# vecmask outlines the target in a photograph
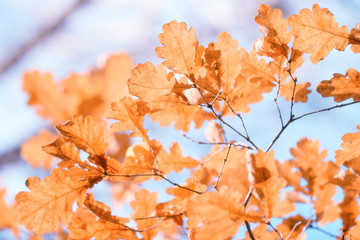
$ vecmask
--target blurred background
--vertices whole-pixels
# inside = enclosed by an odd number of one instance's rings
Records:
[[[27,105],[28,96],[22,90],[22,77],[25,72],[36,69],[42,72],[52,72],[58,81],[74,72],[85,72],[96,66],[99,58],[114,53],[127,52],[136,64],[150,61],[155,64],[161,62],[154,52],[155,47],[160,45],[157,39],[163,25],[173,20],[182,21],[195,28],[200,44],[206,46],[210,42],[215,42],[218,34],[223,31],[230,33],[234,39],[238,40],[239,45],[249,51],[257,37],[263,37],[254,19],[259,5],[263,3],[282,10],[284,18],[297,13],[304,8],[311,8],[316,3],[332,12],[340,26],[345,24],[350,31],[360,20],[360,2],[353,0],[346,1],[326,0],[317,1],[275,0],[262,1],[230,0],[180,0],[136,0],[54,0],[50,1],[38,0],[23,0],[19,1],[4,0],[0,2],[0,143],[0,186],[7,189],[5,197],[7,203],[12,204],[16,193],[26,189],[24,182],[30,176],[38,176],[42,178],[49,174],[45,170],[32,168],[19,157],[21,144],[30,137],[38,133],[40,129],[51,127],[49,122],[37,116],[35,110]],[[334,151],[340,148],[341,136],[348,132],[357,132],[356,126],[360,123],[360,113],[358,104],[347,107],[306,117],[290,126],[273,148],[277,159],[282,160],[290,158],[289,148],[294,147],[299,139],[304,136],[321,141],[321,149],[329,149],[328,160],[334,160]],[[326,59],[315,66],[308,61],[308,55],[305,55],[305,64],[296,74],[299,80],[312,82],[312,91],[307,104],[297,103],[294,110],[297,115],[314,110],[335,105],[332,99],[321,99],[315,89],[319,81],[330,79],[333,73],[345,74],[349,66],[360,71],[360,60],[348,48],[345,53],[333,51]],[[251,136],[264,149],[279,129],[280,125],[276,109],[272,101],[273,95],[269,94],[264,103],[254,106],[249,114],[244,116]],[[150,128],[150,138],[158,138],[159,131],[154,131]],[[0,235],[0,239],[11,239],[5,230]],[[176,137],[166,136],[163,141],[177,141]],[[185,155],[194,155],[190,149],[183,149]],[[336,226],[331,232],[338,234]],[[326,239],[326,235],[320,235],[322,239]]]

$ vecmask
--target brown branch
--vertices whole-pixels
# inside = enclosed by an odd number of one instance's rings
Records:
[[[340,237],[334,234],[328,232],[322,229],[317,227],[312,224],[310,224],[308,228],[314,229],[327,235],[336,239],[341,239]]]
[[[197,89],[205,102],[208,109],[210,109],[213,114],[218,120],[231,129],[236,133],[247,141],[256,149],[258,149],[258,148],[255,144],[248,136],[246,136],[240,132],[224,120],[221,115],[218,114],[215,110],[213,106],[213,104],[214,102],[209,103],[201,91],[200,87],[194,83],[193,86],[193,87]],[[190,80],[193,82],[195,82],[194,78]],[[216,95],[217,96],[220,94]]]
[[[277,81],[277,88],[275,96],[273,99],[273,100],[275,103],[278,113],[282,128],[284,125],[284,124],[281,111],[277,100],[278,100],[279,95],[281,86],[280,81],[281,80]]]
[[[243,119],[240,113],[236,113],[232,107],[231,106],[226,99],[223,99],[223,100],[226,104],[233,114],[239,118],[242,124],[242,126],[245,132],[246,138],[249,138],[248,132]]]
[[[64,23],[69,17],[72,14],[81,7],[92,0],[79,0],[63,12],[53,23],[46,27],[35,36],[23,45],[19,47],[17,52],[15,52],[9,56],[9,58],[4,60],[0,65],[0,75],[4,73],[10,69],[22,59],[37,45],[41,42],[48,37],[63,25]]]
[[[272,225],[270,221],[266,224],[269,226],[274,230],[272,231],[274,231],[279,235],[280,239],[281,240],[283,240],[282,234]]]
[[[227,161],[230,151],[233,145],[231,143],[228,148],[228,150],[225,158],[224,158],[222,166],[218,176],[216,182],[214,186],[214,187],[218,192],[218,184],[222,175],[223,170]]]
[[[244,209],[245,207],[244,212],[249,202],[252,195],[253,188],[251,185],[248,193],[245,199],[244,204]],[[255,240],[255,238],[252,232],[249,222],[245,220],[245,224],[249,235],[252,240]]]
[[[125,177],[129,178],[134,177],[153,177],[157,176],[160,177],[168,182],[173,185],[186,190],[199,194],[202,194],[203,192],[198,191],[181,185],[172,181],[168,177],[163,175],[160,173],[156,172],[155,168],[153,173],[135,174],[114,174],[102,173],[106,176],[113,177]]]
[[[304,117],[307,116],[317,113],[318,113],[331,110],[336,108],[340,108],[346,106],[358,103],[360,103],[360,101],[356,101],[348,103],[336,105],[331,107],[317,110],[306,113],[296,117],[293,114],[291,119],[290,117],[288,121],[283,127],[282,127],[278,133],[271,142],[266,149],[265,152],[268,152],[276,141],[278,140],[280,136],[284,131],[290,124],[291,123]]]
[[[198,141],[193,139],[189,137],[184,133],[183,136],[189,140],[197,144],[206,145],[228,145],[239,146],[245,148],[247,148],[251,150],[254,150],[254,148],[244,143],[240,142],[208,142]]]

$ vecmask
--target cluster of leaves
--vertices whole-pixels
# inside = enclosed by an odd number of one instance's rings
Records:
[[[163,45],[155,49],[157,55],[166,60],[156,66],[149,62],[135,66],[126,54],[109,57],[103,68],[82,75],[74,74],[57,84],[51,75],[34,72],[24,74],[24,90],[30,95],[29,104],[34,106],[40,115],[51,120],[56,126],[57,134],[45,130],[22,146],[22,156],[34,167],[50,168],[56,158],[60,160],[49,176],[42,180],[36,177],[27,178],[26,185],[30,191],[17,193],[15,210],[18,222],[39,235],[57,231],[71,239],[153,239],[156,235],[168,239],[177,239],[184,234],[190,239],[230,239],[242,228],[247,230],[247,239],[304,239],[307,228],[317,228],[318,224],[325,225],[338,219],[343,221],[342,237],[347,235],[360,239],[360,225],[357,220],[360,211],[357,201],[360,179],[360,132],[344,134],[342,150],[336,150],[336,162],[326,161],[327,151],[321,150],[319,141],[301,138],[295,148],[290,149],[293,159],[282,161],[275,160],[272,146],[291,123],[306,116],[356,103],[360,100],[360,72],[350,68],[345,75],[336,73],[332,79],[323,81],[316,88],[323,97],[332,97],[338,102],[353,98],[352,102],[345,103],[295,116],[292,109],[297,102],[308,102],[310,82],[299,82],[294,73],[304,62],[303,55],[309,52],[311,63],[316,64],[334,49],[342,51],[350,44],[354,53],[360,52],[360,26],[356,26],[349,32],[345,26],[339,27],[329,10],[314,4],[312,11],[305,9],[287,19],[282,17],[281,11],[262,4],[255,19],[264,35],[255,42],[252,50],[248,52],[243,48],[238,49],[238,43],[226,32],[219,33],[217,40],[206,47],[200,46],[193,28],[188,29],[185,23],[171,22],[164,25],[158,41]],[[201,160],[183,156],[180,145],[174,141],[168,152],[158,140],[149,138],[148,131],[144,126],[145,116],[165,127],[173,124],[177,130],[187,133],[192,125],[199,129],[209,120],[205,133],[207,142],[193,141],[199,144],[208,144],[213,147]],[[266,149],[260,149],[249,135],[241,115],[250,113],[250,105],[261,102],[265,93],[273,93],[282,127]],[[134,211],[129,217],[113,215],[110,207],[96,200],[90,190],[100,181],[108,181],[113,187],[115,201],[128,202]],[[165,191],[174,197],[168,202],[157,202],[158,194],[147,190],[140,184],[151,179],[168,182],[171,186]],[[180,173],[186,167],[192,173],[185,183],[178,183],[167,177],[172,171]],[[309,219],[295,213],[297,203],[305,203],[313,209],[314,214]],[[289,102],[287,119],[277,103],[279,96]],[[237,118],[243,123],[239,130],[227,122],[226,116]],[[234,131],[239,139],[227,140],[226,131]],[[337,203],[333,198],[341,190],[344,198]],[[133,137],[141,137],[142,143],[130,143]],[[270,221],[275,218],[282,220],[274,227]],[[103,116],[112,119],[110,129]],[[6,223],[11,227],[16,231],[16,224]],[[41,153],[38,145],[43,145]]]

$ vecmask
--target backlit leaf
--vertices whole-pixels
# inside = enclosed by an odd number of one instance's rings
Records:
[[[308,9],[304,9],[299,12],[299,14],[291,16],[288,21],[291,28],[291,32],[295,37],[293,44],[294,48],[304,52],[310,53],[310,59],[313,64],[315,64],[324,58],[335,48],[340,51],[344,51],[349,42],[349,33],[346,26],[339,27],[338,24],[330,11],[326,8],[322,8],[316,3],[312,8],[312,12]]]
[[[335,73],[333,78],[329,80],[323,80],[317,87],[317,91],[324,97],[334,97],[334,102],[340,102],[351,98],[355,101],[360,101],[360,73],[356,70],[352,68],[348,68],[346,75]]]

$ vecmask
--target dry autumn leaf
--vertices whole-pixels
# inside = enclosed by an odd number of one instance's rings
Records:
[[[54,160],[54,158],[48,154],[47,154],[41,150],[41,146],[42,146],[51,142],[56,136],[56,135],[49,132],[50,131],[43,130],[41,131],[40,131],[38,135],[29,139],[24,143],[22,144],[20,153],[22,158],[24,158],[31,166],[36,167],[41,167],[45,169],[50,169],[51,166]]]
[[[352,68],[348,68],[346,75],[335,73],[333,78],[329,80],[323,80],[317,87],[317,91],[324,97],[334,97],[334,102],[340,102],[351,98],[355,101],[360,101],[360,73],[356,70]]]
[[[299,14],[291,16],[288,20],[291,28],[291,32],[295,37],[293,44],[294,48],[304,52],[310,53],[310,60],[314,65],[324,58],[335,48],[340,51],[344,51],[349,42],[349,33],[346,26],[339,27],[338,24],[330,11],[326,8],[322,8],[316,3],[312,8],[312,12],[308,9],[304,9],[299,12]]]
[[[137,65],[131,72],[131,76],[128,82],[129,91],[132,95],[140,98],[146,100],[156,97],[170,94],[175,84],[175,75],[171,72],[168,74],[164,66],[159,63],[156,67],[147,61],[146,63]]]
[[[21,192],[16,195],[16,210],[19,222],[25,225],[27,229],[32,230],[39,234],[43,234],[47,232],[52,232],[57,231],[61,223],[66,226],[70,223],[73,213],[73,205],[76,201],[78,206],[81,206],[84,200],[87,188],[90,188],[95,182],[90,182],[86,179],[79,181],[73,181],[65,170],[58,168],[52,170],[51,175],[47,177],[42,181],[36,177],[30,177],[26,182],[27,187],[29,188],[30,192]]]
[[[177,73],[180,73],[189,76],[194,73],[196,55],[198,47],[198,42],[194,28],[187,29],[186,23],[178,23],[177,21],[173,21],[163,26],[163,33],[159,34],[158,38],[163,47],[157,47],[155,51],[159,57],[167,60],[162,63],[163,65]]]

